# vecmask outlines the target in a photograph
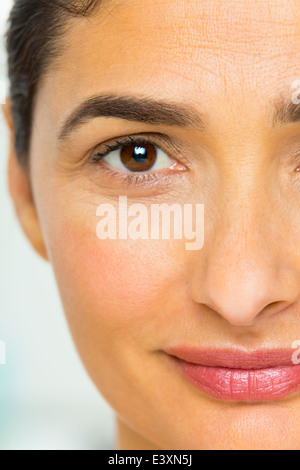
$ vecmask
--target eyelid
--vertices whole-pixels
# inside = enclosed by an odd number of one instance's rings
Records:
[[[180,163],[185,164],[184,162],[180,162],[177,157],[178,156],[174,157],[174,154],[180,154],[180,151],[170,137],[165,134],[151,132],[153,133],[137,134],[133,134],[121,137],[118,137],[105,142],[98,145],[93,150],[90,155],[91,159],[98,154],[103,153],[107,153],[101,159],[108,155],[112,151],[117,149],[115,148],[110,150],[106,147],[114,147],[120,144],[118,148],[122,148],[122,146],[130,145],[130,143],[146,143],[151,144],[155,146],[165,153],[170,159]],[[107,148],[102,151],[101,147]]]

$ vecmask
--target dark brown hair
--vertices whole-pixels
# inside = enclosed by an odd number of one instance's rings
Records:
[[[33,114],[34,100],[38,84],[52,62],[62,51],[59,41],[64,32],[64,27],[68,21],[68,17],[84,16],[91,15],[99,3],[99,0],[15,0],[9,19],[6,41],[8,57],[8,72],[10,84],[10,97],[12,109],[12,114],[15,130],[15,145],[20,164],[26,165],[28,158]]]

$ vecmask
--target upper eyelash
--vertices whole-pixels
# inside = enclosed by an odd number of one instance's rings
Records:
[[[147,139],[144,137],[138,137],[134,138],[130,136],[128,136],[120,140],[115,140],[115,142],[113,145],[103,144],[106,149],[106,151],[93,153],[91,156],[92,160],[92,162],[96,163],[100,161],[112,152],[120,149],[128,144],[136,143],[137,144],[151,144],[158,148],[160,148],[160,146],[149,139]]]

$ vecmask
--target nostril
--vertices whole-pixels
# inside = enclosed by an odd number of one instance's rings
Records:
[[[259,316],[267,312],[273,311],[283,302],[279,301],[275,301],[268,304],[258,312],[257,316]]]
[[[262,314],[269,312],[268,313],[276,314],[277,313],[282,313],[288,306],[290,309],[293,304],[294,306],[294,303],[291,303],[283,301],[276,301],[270,303],[263,309],[259,312],[259,315]]]
[[[205,302],[205,306],[210,312],[212,314],[223,318],[233,326],[242,327],[252,327],[256,320],[264,315],[272,315],[283,312],[286,308],[291,306],[291,303],[283,301],[277,301],[271,302],[267,304],[261,309],[255,308],[255,305],[250,306],[241,300],[240,302],[224,302],[220,305],[214,304],[210,302]]]

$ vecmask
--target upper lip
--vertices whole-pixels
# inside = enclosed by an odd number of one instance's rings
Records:
[[[190,363],[208,367],[216,367],[232,369],[242,369],[246,370],[263,369],[284,366],[290,366],[294,365],[292,358],[295,349],[261,349],[253,351],[246,351],[238,349],[200,349],[196,347],[181,345],[167,348],[165,352],[170,355]]]

